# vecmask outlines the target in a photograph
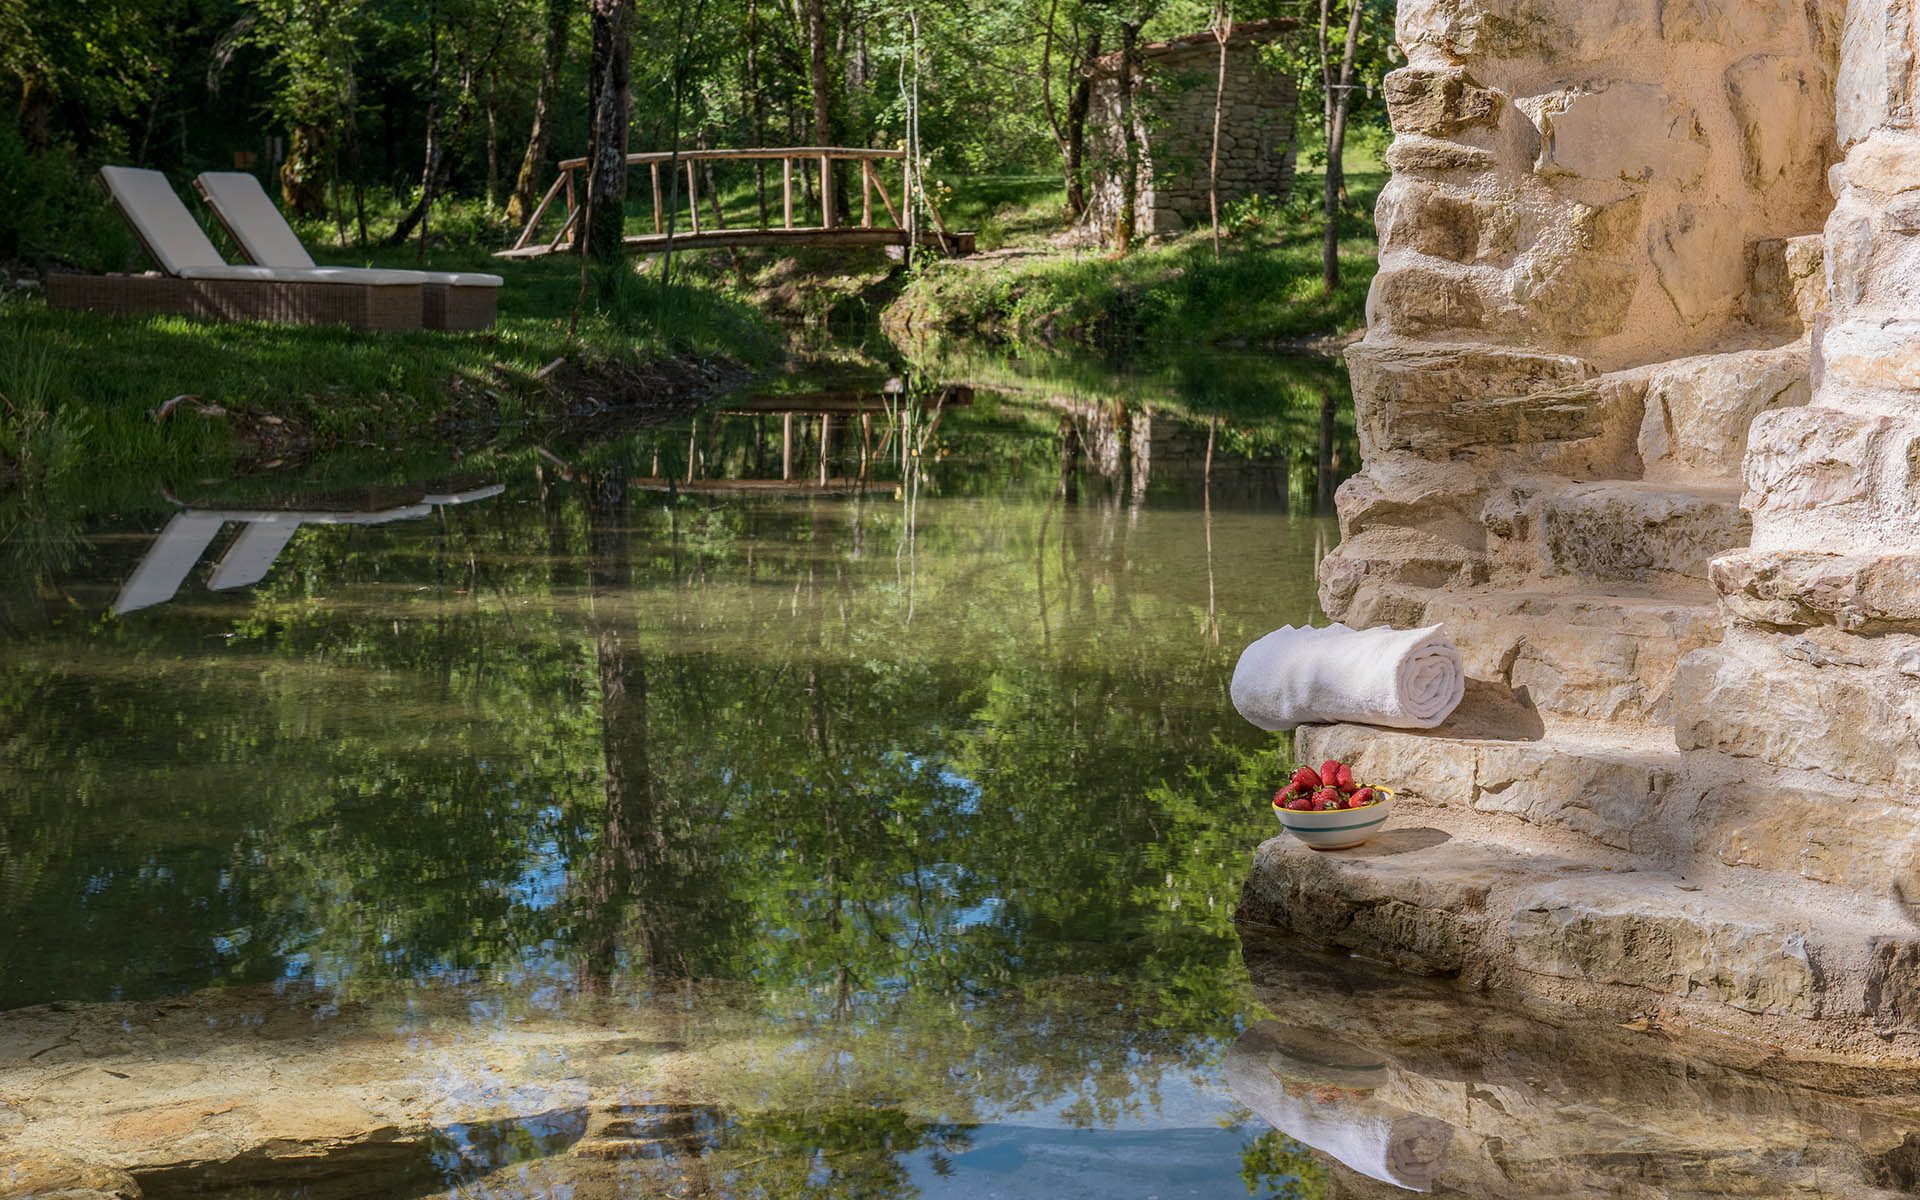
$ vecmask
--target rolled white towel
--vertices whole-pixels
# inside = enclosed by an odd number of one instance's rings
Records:
[[[1404,631],[1385,628],[1354,630],[1340,623],[1322,627],[1283,627],[1257,640],[1242,653],[1234,672],[1229,693],[1238,712],[1256,726],[1273,732],[1309,723],[1351,722],[1402,728],[1431,728],[1441,723],[1460,704],[1466,683],[1458,652],[1439,625]]]

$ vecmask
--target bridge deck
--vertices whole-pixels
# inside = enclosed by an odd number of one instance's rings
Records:
[[[676,232],[671,241],[676,249],[742,248],[776,246],[814,246],[836,248],[907,245],[908,233],[898,228],[872,227],[796,228],[771,228],[707,229]],[[927,249],[957,255],[973,253],[975,237],[972,232],[956,232],[944,236],[931,231],[921,231],[918,244]],[[574,247],[571,242],[528,245],[496,252],[495,257],[514,259],[532,259],[555,253],[571,253]],[[664,233],[627,236],[622,242],[631,253],[647,254],[664,252],[669,240]]]

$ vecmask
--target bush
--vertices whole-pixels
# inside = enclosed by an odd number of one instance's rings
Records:
[[[38,153],[31,152],[10,122],[0,122],[0,213],[0,262],[23,262],[36,267],[57,265],[95,271],[141,269],[145,253],[119,216],[105,203],[94,181],[92,168],[63,144]]]

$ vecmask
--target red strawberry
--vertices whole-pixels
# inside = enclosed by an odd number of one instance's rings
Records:
[[[1323,787],[1312,795],[1311,800],[1316,809],[1329,810],[1340,808],[1342,802],[1337,789],[1330,787]]]
[[[1327,760],[1320,766],[1319,775],[1322,785],[1338,787],[1339,770],[1342,764],[1335,760]]]
[[[1292,786],[1299,789],[1306,790],[1316,789],[1322,786],[1322,780],[1310,767],[1302,766],[1294,771],[1291,777]]]
[[[1309,797],[1303,796],[1296,796],[1287,803],[1284,807],[1289,810],[1296,811],[1312,811],[1317,807]]]
[[[1367,806],[1365,802],[1359,799],[1357,794],[1346,797],[1344,804],[1347,809],[1355,809]]]
[[[1349,803],[1351,807],[1361,807],[1377,802],[1379,795],[1374,788],[1365,787],[1357,790],[1350,798]]]
[[[1337,785],[1345,789],[1350,789],[1355,786],[1352,772],[1349,766],[1343,763],[1338,766],[1338,776]]]

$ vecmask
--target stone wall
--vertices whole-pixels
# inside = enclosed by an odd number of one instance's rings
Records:
[[[1617,1011],[1633,1011],[1842,1058],[1920,1060],[1920,414],[1920,131],[1915,122],[1916,0],[1401,0],[1397,33],[1409,64],[1384,80],[1395,130],[1366,338],[1349,353],[1364,469],[1339,492],[1342,544],[1321,566],[1321,599],[1330,616],[1358,625],[1444,623],[1475,681],[1459,714],[1420,736],[1343,724],[1301,729],[1300,759],[1342,758],[1402,793],[1394,830],[1366,859],[1317,855],[1276,839],[1260,848],[1242,914],[1411,969]]]
[[[1211,34],[1203,33],[1139,48],[1134,123],[1141,147],[1136,233],[1143,236],[1171,234],[1209,222],[1209,162],[1212,146],[1218,45]],[[1290,75],[1261,67],[1258,49],[1279,34],[1287,22],[1242,22],[1230,39],[1220,138],[1219,193],[1221,206],[1256,193],[1284,199],[1290,193],[1295,163],[1296,85]],[[1109,54],[1092,64],[1088,146],[1091,175],[1086,227],[1103,238],[1109,235],[1119,212],[1125,154],[1120,113],[1119,54]]]

